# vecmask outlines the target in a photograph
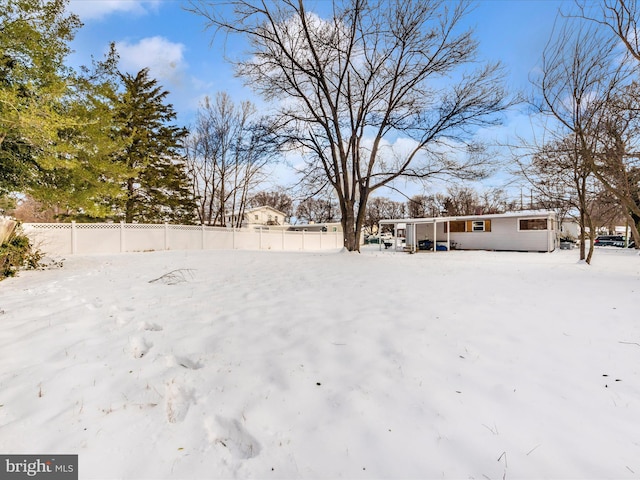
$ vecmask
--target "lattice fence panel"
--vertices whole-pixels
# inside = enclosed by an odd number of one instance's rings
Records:
[[[25,232],[39,249],[46,253],[64,255],[74,253],[84,254],[166,250],[199,250],[226,249],[294,251],[301,250],[322,250],[339,248],[342,244],[341,233],[297,232],[266,230],[231,229],[216,227],[184,225],[104,223],[100,224],[53,224],[33,223],[24,225]]]
[[[69,224],[23,224],[24,232],[30,239],[35,248],[43,252],[61,255],[72,254],[72,226]]]

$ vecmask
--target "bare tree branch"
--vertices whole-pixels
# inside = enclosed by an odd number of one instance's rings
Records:
[[[237,0],[230,1],[231,15],[216,2],[193,0],[190,10],[203,16],[214,31],[242,35],[249,41],[249,55],[235,61],[236,71],[262,96],[279,102],[279,134],[290,146],[303,152],[306,160],[305,174],[319,182],[323,176],[336,192],[342,219],[346,248],[357,251],[369,194],[403,175],[425,179],[437,173],[479,177],[484,169],[473,170],[474,162],[465,163],[457,154],[434,154],[434,145],[444,139],[463,145],[469,143],[476,128],[496,124],[499,114],[510,105],[502,85],[502,68],[496,63],[475,69],[477,45],[470,31],[462,29],[461,21],[469,10],[469,3],[438,0],[411,2],[396,0],[335,0],[326,16],[308,10],[303,0],[284,0],[277,2]],[[410,147],[401,151],[390,140],[399,138]]]

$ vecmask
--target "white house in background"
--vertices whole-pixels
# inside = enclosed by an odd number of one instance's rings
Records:
[[[578,222],[572,218],[566,217],[559,221],[559,234],[561,238],[565,237],[569,237],[576,240],[580,237],[580,232],[581,230]]]
[[[286,214],[270,206],[261,206],[245,210],[241,224],[241,228],[259,228],[271,226],[278,226],[287,225],[286,220]],[[240,213],[236,213],[226,215],[226,225],[234,225],[239,214]]]
[[[463,250],[533,251],[550,252],[554,250],[558,242],[557,233],[557,214],[551,211],[523,211],[519,212],[501,214],[403,219],[392,219],[379,221],[380,225],[393,225],[396,230],[404,226],[406,230],[405,249],[413,252],[420,250],[433,250],[434,239],[437,246],[436,250],[449,250],[453,248]]]
[[[565,218],[560,221],[559,233],[560,237],[571,237],[575,240],[579,240],[581,231],[579,224],[575,219],[569,218]],[[600,227],[596,229],[596,235],[602,234],[607,235],[622,235],[630,239],[630,230],[628,225],[617,225],[609,228]],[[588,236],[589,230],[587,226],[584,233]]]

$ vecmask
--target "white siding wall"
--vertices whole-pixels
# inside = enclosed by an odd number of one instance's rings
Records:
[[[456,243],[456,248],[468,250],[498,250],[521,251],[548,251],[549,230],[518,231],[518,217],[511,218],[491,218],[491,232],[472,232],[450,233],[450,241]],[[433,224],[417,224],[417,240],[429,239],[433,241]],[[437,242],[446,242],[447,238],[444,228],[445,223],[437,223]],[[552,231],[552,239],[551,250],[555,249],[555,231]]]

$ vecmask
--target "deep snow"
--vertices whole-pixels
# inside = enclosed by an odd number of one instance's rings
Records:
[[[592,267],[577,261],[577,252],[531,253],[465,252],[407,254],[370,250],[362,254],[223,251],[163,252],[68,257],[61,269],[25,273],[0,283],[0,453],[78,453],[81,479],[314,478],[640,478],[640,258],[635,251],[603,248],[596,251]]]

